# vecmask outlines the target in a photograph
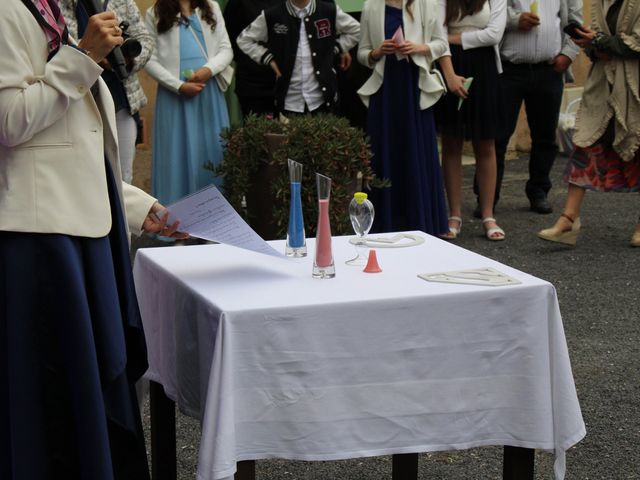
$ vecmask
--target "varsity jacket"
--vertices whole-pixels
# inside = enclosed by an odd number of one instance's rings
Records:
[[[267,9],[238,36],[237,43],[239,48],[256,62],[267,65],[274,59],[283,75],[276,81],[275,92],[276,110],[283,110],[288,89],[295,62],[299,39],[300,23],[303,20],[311,51],[313,70],[320,87],[325,106],[332,107],[337,103],[337,75],[334,66],[335,56],[352,48],[357,43],[359,34],[359,23],[331,2],[311,0],[309,14],[302,19],[298,18],[291,3],[287,1]]]

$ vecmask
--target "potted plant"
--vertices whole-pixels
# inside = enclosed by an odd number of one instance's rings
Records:
[[[245,211],[249,223],[264,239],[285,238],[288,221],[290,196],[287,160],[291,158],[303,164],[302,200],[305,229],[308,236],[316,235],[317,207],[315,176],[317,172],[332,178],[332,188],[330,216],[333,235],[348,234],[352,232],[348,212],[348,206],[354,192],[363,189],[387,186],[386,182],[376,178],[370,164],[371,152],[366,138],[362,130],[352,127],[345,118],[328,115],[296,116],[284,122],[262,116],[252,115],[246,118],[243,125],[232,127],[221,134],[226,147],[222,163],[216,169],[216,174],[224,176],[224,195],[238,211]],[[242,200],[246,200],[246,210]]]

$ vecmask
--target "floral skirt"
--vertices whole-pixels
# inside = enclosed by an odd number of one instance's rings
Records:
[[[564,175],[565,182],[590,190],[609,192],[640,192],[640,149],[631,161],[623,161],[617,153],[610,147],[601,144],[597,144],[586,148],[576,147],[569,160]]]

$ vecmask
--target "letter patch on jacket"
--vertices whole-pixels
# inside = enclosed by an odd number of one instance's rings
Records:
[[[275,34],[287,34],[288,32],[288,27],[284,24],[279,23],[275,23],[273,28]]]
[[[329,19],[320,19],[314,22],[316,28],[317,34],[318,39],[329,37],[331,36],[331,25]]]

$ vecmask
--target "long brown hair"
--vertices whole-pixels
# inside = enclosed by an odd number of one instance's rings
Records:
[[[446,8],[445,25],[448,25],[450,22],[455,21],[466,16],[474,14],[481,11],[484,5],[487,0],[446,0]]]
[[[413,22],[414,19],[413,14],[413,10],[412,5],[414,2],[414,0],[407,0],[406,7],[407,12]]]
[[[179,23],[179,15],[181,11],[179,0],[157,0],[154,6],[154,9],[157,20],[157,30],[159,34],[163,33],[169,30],[175,25]],[[216,26],[216,20],[208,0],[190,0],[191,8],[200,8],[204,20],[210,25],[213,31]]]

